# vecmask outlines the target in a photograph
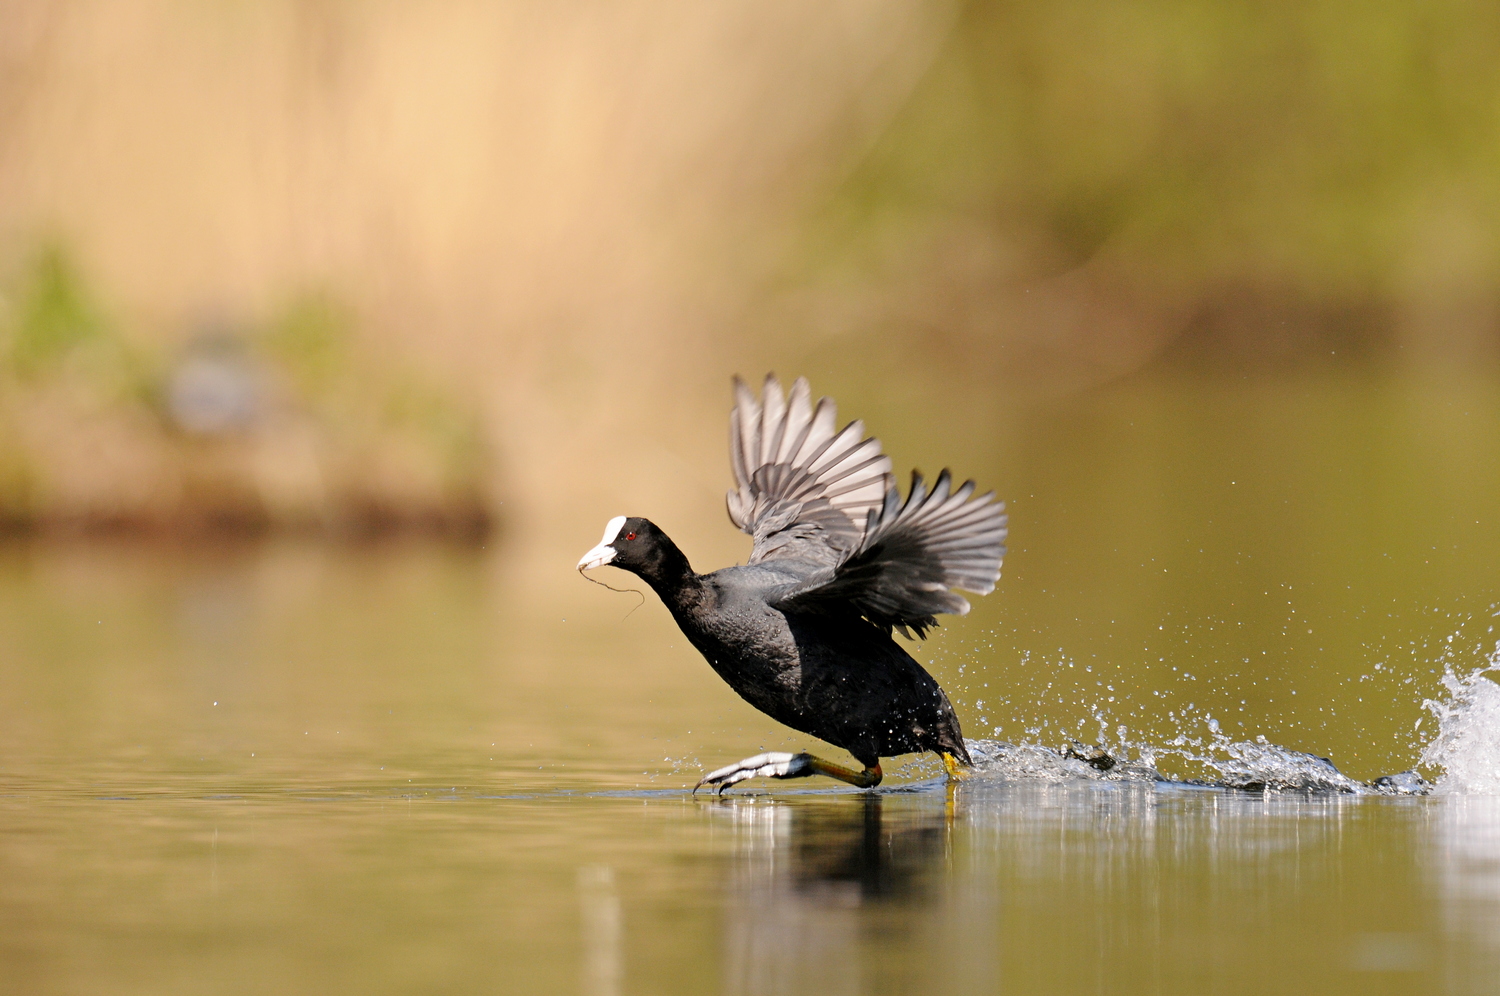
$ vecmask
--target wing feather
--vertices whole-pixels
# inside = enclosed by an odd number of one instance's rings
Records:
[[[914,472],[911,487],[904,502],[895,486],[888,489],[880,506],[871,512],[859,544],[834,567],[783,593],[773,604],[784,609],[819,610],[841,603],[851,605],[877,625],[925,635],[939,613],[966,614],[970,603],[952,590],[957,588],[983,595],[994,590],[1005,551],[1006,521],[1003,503],[995,502],[993,492],[975,498],[972,480],[952,490],[950,473],[944,469],[929,491],[921,475]]]
[[[750,563],[776,558],[795,558],[817,565],[813,574],[772,600],[779,608],[807,611],[856,611],[880,626],[925,635],[939,613],[966,614],[970,604],[952,589],[986,594],[994,590],[1005,551],[1006,521],[1004,507],[991,492],[976,497],[972,480],[955,488],[947,469],[930,485],[916,472],[904,501],[891,476],[891,462],[858,419],[837,430],[835,405],[826,397],[813,404],[807,380],[799,378],[786,394],[774,376],[767,376],[759,400],[738,377],[734,382],[735,405],[730,416],[731,463],[737,487],[726,496],[733,523],[755,538]]]
[[[864,436],[864,423],[856,421],[836,431],[836,407],[827,397],[812,405],[808,382],[800,377],[787,395],[773,374],[766,378],[759,401],[738,377],[734,382],[735,405],[730,416],[731,463],[737,487],[727,495],[728,512],[735,525],[755,538],[751,564],[772,557],[792,557],[833,565],[858,545],[868,515],[882,503],[889,485],[891,466],[878,441]]]

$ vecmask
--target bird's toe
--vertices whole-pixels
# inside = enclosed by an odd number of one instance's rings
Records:
[[[792,778],[811,773],[808,767],[809,755],[783,752],[770,752],[748,758],[716,770],[704,776],[694,788],[694,794],[701,787],[712,785],[720,792],[738,782],[754,777]]]

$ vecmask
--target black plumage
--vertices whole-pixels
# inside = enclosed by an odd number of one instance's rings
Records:
[[[728,494],[729,517],[755,540],[748,564],[699,575],[668,536],[644,517],[617,517],[608,524],[603,540],[579,562],[580,571],[608,564],[636,573],[656,591],[690,641],[738,694],[777,721],[846,749],[866,768],[856,773],[805,754],[765,754],[713,772],[704,781],[721,787],[758,774],[787,778],[823,772],[861,786],[879,783],[879,758],[927,750],[966,764],[970,761],[953,707],[939,685],[891,636],[893,630],[924,637],[940,613],[965,614],[970,604],[951,589],[988,594],[998,580],[1006,532],[1004,506],[987,494],[975,498],[972,480],[953,490],[947,469],[929,487],[917,473],[904,500],[894,484],[890,460],[857,420],[836,431],[834,403],[825,398],[812,406],[807,381],[798,379],[787,397],[775,377],[767,377],[759,402],[737,377],[731,423],[731,456],[737,487]]]

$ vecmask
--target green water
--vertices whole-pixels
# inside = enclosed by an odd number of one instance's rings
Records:
[[[652,993],[1489,993],[1500,972],[1500,796],[1401,798],[1247,793],[1070,778],[974,777],[949,791],[926,760],[902,762],[875,796],[787,782],[719,800],[686,794],[702,771],[761,750],[812,747],[740,703],[682,641],[661,609],[584,584],[570,569],[615,507],[581,522],[574,546],[554,551],[512,540],[479,551],[418,544],[177,547],[128,542],[31,541],[0,547],[0,991],[19,993],[383,992]],[[1445,664],[1472,670],[1492,648],[1500,532],[1500,395],[1485,385],[1324,380],[1291,385],[1141,383],[1018,412],[980,412],[954,436],[895,418],[903,398],[870,399],[866,415],[902,465],[927,452],[995,484],[1012,501],[1012,551],[1001,588],[919,650],[954,698],[968,735],[1057,745],[1072,736],[1158,751],[1164,771],[1204,772],[1167,749],[1175,736],[1204,737],[1209,716],[1230,733],[1324,754],[1359,779],[1412,767],[1433,723],[1423,708]]]

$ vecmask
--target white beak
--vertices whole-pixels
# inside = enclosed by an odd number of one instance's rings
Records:
[[[578,571],[585,571],[609,564],[616,555],[616,550],[611,546],[601,543],[584,555],[577,565]]]
[[[607,523],[601,542],[587,553],[578,563],[577,568],[580,572],[606,565],[612,562],[617,552],[612,545],[626,521],[626,516],[616,516]]]

